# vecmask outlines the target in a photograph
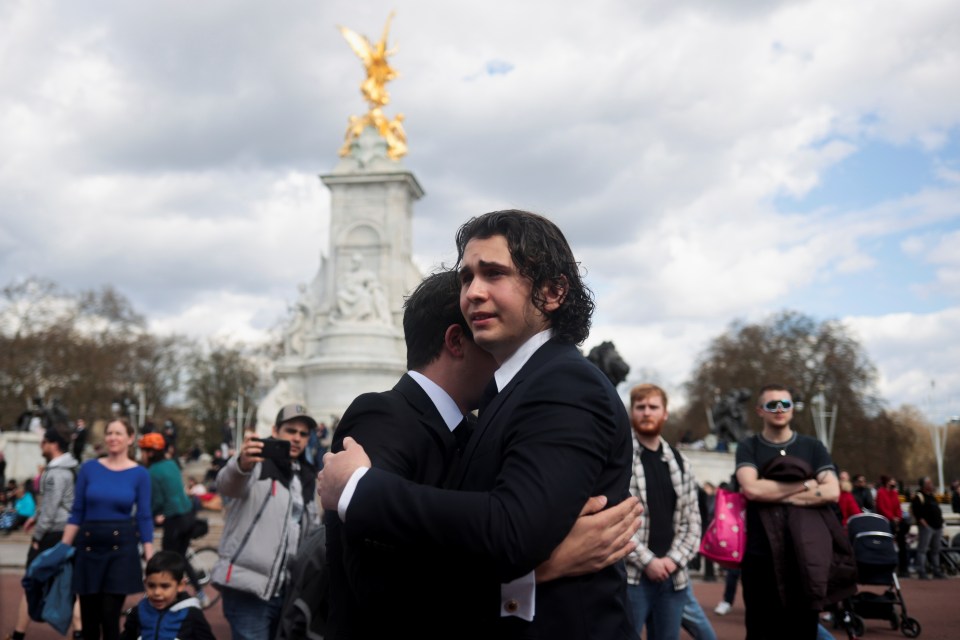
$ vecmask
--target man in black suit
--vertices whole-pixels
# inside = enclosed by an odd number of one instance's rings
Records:
[[[496,367],[493,357],[475,345],[458,306],[459,281],[454,271],[429,275],[405,301],[403,323],[407,346],[407,371],[391,391],[358,396],[344,413],[334,436],[332,451],[340,450],[344,436],[363,442],[373,465],[417,483],[440,487],[459,452],[458,439],[464,440],[472,426],[464,417],[478,405],[480,396]],[[401,547],[376,542],[361,536],[346,536],[335,511],[327,511],[324,518],[327,529],[327,552],[331,581],[328,638],[382,638],[396,635],[398,620],[413,615],[418,637],[444,637],[449,631],[414,613],[433,584],[445,581],[445,574],[456,570],[455,558],[417,544]],[[456,603],[447,599],[455,594],[447,589],[430,594],[430,606],[445,610]]]
[[[448,271],[429,275],[405,301],[403,323],[407,348],[407,372],[390,392],[361,394],[350,406],[341,420],[332,446],[336,452],[347,435],[363,443],[374,465],[417,483],[439,487],[462,450],[462,445],[473,425],[463,417],[477,407],[483,387],[489,382],[497,365],[490,354],[476,346],[459,306],[460,282],[456,272]],[[326,512],[328,562],[331,583],[327,633],[328,638],[381,638],[396,634],[398,620],[411,619],[418,638],[449,638],[450,629],[439,616],[411,615],[424,605],[424,594],[429,593],[429,609],[457,616],[462,608],[458,590],[435,587],[457,581],[461,571],[456,555],[434,548],[398,547],[346,535],[335,511]],[[634,547],[630,539],[639,509],[627,501],[599,515],[583,517],[548,561],[536,569],[542,581],[592,570],[616,561]]]
[[[587,337],[593,308],[592,296],[580,278],[578,266],[561,231],[546,218],[522,211],[503,211],[474,218],[462,226],[457,236],[461,310],[477,343],[497,360],[496,394],[480,411],[480,421],[449,484],[453,492],[416,484],[371,465],[370,459],[352,438],[344,438],[344,452],[326,455],[320,490],[325,509],[337,509],[346,532],[382,544],[416,547],[456,554],[459,581],[435,587],[456,590],[463,606],[453,633],[459,637],[632,638],[623,565],[619,562],[595,572],[534,585],[533,569],[548,558],[573,525],[588,497],[602,495],[612,505],[628,497],[631,449],[629,421],[623,405],[609,381],[575,347]],[[416,614],[442,616],[445,612],[429,610]]]

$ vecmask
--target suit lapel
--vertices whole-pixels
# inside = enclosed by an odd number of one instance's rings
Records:
[[[514,392],[521,388],[528,377],[565,349],[574,347],[550,340],[537,350],[503,389],[492,398],[479,417],[477,425],[462,458],[453,473],[451,486],[456,488],[461,484],[468,466],[477,448],[486,436],[494,431],[491,426],[496,420],[497,416],[507,404]]]

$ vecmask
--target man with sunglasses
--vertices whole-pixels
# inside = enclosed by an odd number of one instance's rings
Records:
[[[792,393],[783,385],[769,384],[760,389],[756,411],[763,424],[761,433],[748,437],[739,444],[736,454],[736,479],[748,500],[747,515],[747,545],[742,567],[743,592],[746,611],[747,637],[751,640],[761,640],[769,638],[801,638],[811,640],[817,637],[818,612],[808,606],[799,580],[789,580],[779,585],[775,566],[783,567],[786,575],[800,576],[793,548],[788,545],[778,545],[779,553],[775,555],[760,515],[766,505],[784,504],[802,507],[818,507],[839,501],[840,488],[834,465],[827,450],[819,440],[794,432],[791,426],[794,412]],[[814,471],[815,478],[799,482],[781,482],[763,478],[760,469],[779,456],[792,456],[807,462]],[[786,605],[781,598],[781,590],[786,592]]]

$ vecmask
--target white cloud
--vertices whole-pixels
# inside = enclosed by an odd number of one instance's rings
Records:
[[[927,314],[904,313],[867,317],[849,317],[844,320],[859,337],[880,371],[880,390],[892,407],[904,403],[915,404],[935,420],[942,420],[944,416],[960,413],[960,375],[955,364],[960,360],[960,343],[956,340],[960,327],[960,309],[954,308],[939,312]]]
[[[286,313],[286,306],[273,297],[232,294],[228,292],[211,292],[210,297],[198,299],[175,315],[152,317],[149,324],[152,331],[163,334],[175,333],[197,337],[204,336],[231,343],[241,342],[248,343],[262,342],[270,338],[270,330]]]
[[[950,314],[960,288],[960,268],[950,249],[960,222],[955,138],[960,124],[960,17],[952,0],[913,3],[842,0],[636,3],[614,0],[566,6],[493,0],[483,5],[413,0],[400,5],[390,33],[400,77],[392,84],[388,114],[405,113],[411,152],[405,162],[428,192],[415,208],[414,253],[424,270],[452,259],[453,232],[466,217],[496,208],[519,207],[545,212],[563,227],[599,296],[597,328],[628,347],[640,366],[662,371],[669,386],[688,375],[697,350],[736,317],[758,318],[797,302],[797,293],[815,288],[834,292],[836,315],[849,315],[883,262],[875,247],[887,242],[928,270],[903,289],[944,303],[940,314]],[[377,39],[391,3],[303,2],[281,7],[248,1],[170,2],[153,12],[107,0],[91,7],[39,1],[0,8],[0,148],[0,283],[27,274],[46,275],[73,289],[115,283],[159,328],[255,336],[314,273],[327,242],[329,195],[314,175],[332,169],[349,114],[362,112],[360,63],[335,29],[338,23]],[[931,178],[915,192],[849,209],[830,203],[815,211],[788,214],[777,209],[778,198],[801,199],[822,185],[829,171],[874,144],[911,145],[931,160]],[[916,393],[917,384],[886,383],[897,394]],[[896,325],[879,299],[876,323]],[[913,348],[918,363],[937,371],[935,360]],[[888,382],[910,375],[883,370]]]

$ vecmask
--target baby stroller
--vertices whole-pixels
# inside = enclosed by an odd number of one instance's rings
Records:
[[[863,635],[865,618],[887,620],[893,630],[899,629],[905,637],[914,638],[921,634],[921,625],[916,619],[909,617],[896,573],[898,554],[889,520],[879,514],[865,513],[849,517],[847,528],[857,565],[859,584],[888,587],[882,594],[868,591],[860,591],[848,601],[853,614],[852,621],[855,636]]]

